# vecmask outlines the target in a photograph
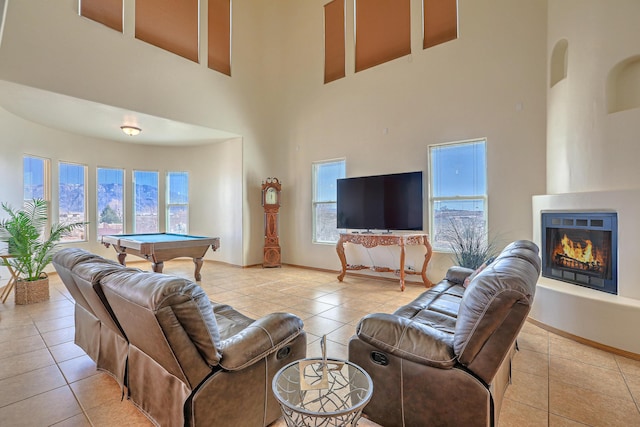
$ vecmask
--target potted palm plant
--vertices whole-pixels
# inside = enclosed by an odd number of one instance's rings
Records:
[[[85,222],[78,222],[67,224],[53,223],[47,233],[44,233],[48,223],[48,211],[47,202],[42,199],[34,199],[25,202],[23,209],[15,209],[6,203],[2,203],[1,208],[9,217],[0,221],[0,241],[8,242],[8,252],[13,256],[5,260],[14,270],[18,277],[15,287],[15,304],[29,304],[49,300],[49,284],[48,277],[44,269],[51,261],[61,238],[86,224]]]

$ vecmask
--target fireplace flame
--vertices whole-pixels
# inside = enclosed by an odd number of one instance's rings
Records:
[[[568,238],[565,233],[561,240],[562,248],[565,256],[569,257],[575,260],[586,263],[590,263],[595,261],[593,254],[593,246],[591,240],[586,239],[584,242],[587,245],[583,248],[579,242],[577,243]]]

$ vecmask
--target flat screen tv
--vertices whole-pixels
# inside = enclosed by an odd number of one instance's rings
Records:
[[[423,186],[422,171],[415,172],[348,178],[337,180],[337,228],[342,229],[375,230],[423,230]]]

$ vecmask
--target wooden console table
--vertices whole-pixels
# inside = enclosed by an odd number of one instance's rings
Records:
[[[340,238],[336,246],[336,250],[340,259],[342,267],[341,273],[338,276],[338,280],[342,282],[347,270],[355,270],[370,269],[379,272],[394,272],[399,274],[401,291],[405,290],[405,274],[421,274],[425,287],[432,287],[432,282],[426,277],[426,270],[432,254],[432,249],[427,234],[375,234],[365,233],[361,234],[351,233],[341,233]],[[391,269],[387,267],[352,265],[347,264],[344,248],[346,242],[361,245],[369,249],[380,245],[385,246],[395,245],[400,247],[400,263],[399,270]],[[405,260],[405,246],[412,245],[425,245],[426,251],[421,271],[417,271],[405,270],[404,266]]]

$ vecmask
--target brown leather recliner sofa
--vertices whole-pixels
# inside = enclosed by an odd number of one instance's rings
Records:
[[[199,285],[186,279],[123,267],[96,256],[82,257],[82,250],[69,248],[58,252],[54,258],[54,265],[72,295],[81,295],[75,302],[91,307],[81,291],[91,288],[102,305],[100,313],[108,315],[109,320],[102,321],[97,309],[91,309],[92,317],[85,314],[90,311],[82,307],[82,317],[75,322],[81,329],[98,331],[97,360],[104,355],[109,361],[104,368],[126,385],[127,395],[155,424],[163,426],[187,425],[192,426],[267,426],[281,415],[279,406],[271,391],[271,382],[276,372],[285,365],[306,356],[306,336],[301,318],[289,313],[274,313],[255,320],[247,317],[225,304],[212,303]],[[108,330],[106,339],[102,340],[102,329]],[[122,339],[126,350],[122,353]],[[76,341],[85,335],[76,335]]]
[[[529,313],[541,267],[537,246],[529,241],[521,240],[509,244],[494,261],[471,280],[465,290],[464,281],[474,270],[457,267],[450,268],[444,280],[392,314],[374,313],[362,318],[349,344],[349,360],[364,368],[372,377],[374,388],[372,399],[363,410],[367,417],[385,427],[438,426],[479,426],[496,425],[502,401],[511,376],[511,363],[517,336]]]

